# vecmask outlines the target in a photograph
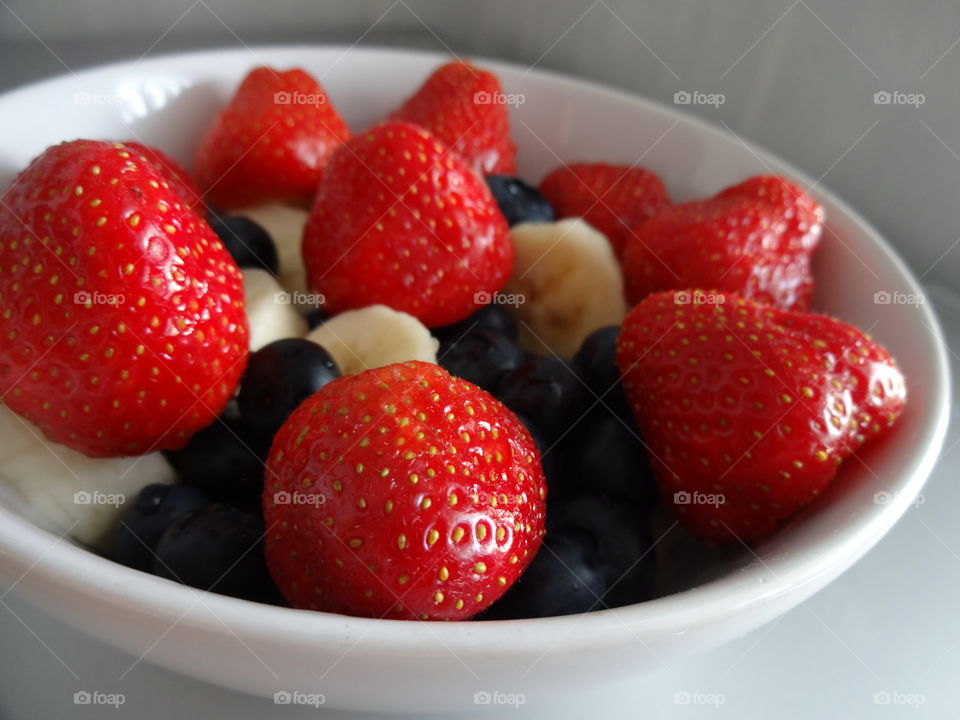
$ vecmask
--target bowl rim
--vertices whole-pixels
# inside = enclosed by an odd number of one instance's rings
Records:
[[[887,532],[910,505],[935,464],[945,437],[950,413],[951,382],[945,342],[936,316],[927,303],[915,307],[928,329],[935,375],[926,378],[934,406],[919,422],[923,449],[913,463],[903,489],[888,505],[876,505],[833,536],[815,541],[807,554],[816,557],[772,574],[759,590],[753,566],[693,588],[634,605],[571,616],[497,621],[417,622],[356,617],[265,605],[189,588],[115,563],[59,537],[0,507],[0,566],[28,588],[54,587],[98,604],[105,613],[115,610],[224,633],[203,609],[249,637],[300,644],[328,644],[336,646],[364,641],[364,650],[385,654],[408,654],[412,649],[434,647],[437,640],[448,650],[462,656],[494,652],[501,656],[539,654],[561,646],[566,650],[641,642],[640,629],[660,636],[684,634],[699,624],[714,622],[717,617],[750,610],[786,597],[811,584],[821,586],[851,566]],[[199,68],[217,57],[254,53],[250,67],[261,61],[279,63],[295,55],[308,65],[310,53],[334,52],[407,57],[438,63],[450,58],[452,53],[385,46],[273,44],[240,48],[228,47],[168,53],[137,61],[129,59],[91,67],[71,75],[58,75],[0,94],[0,106],[33,94],[130,69],[149,72],[173,61],[195,63]],[[540,68],[529,69],[518,63],[471,55],[470,60],[498,72],[530,74],[575,91],[592,93],[685,123],[710,138],[729,140],[729,135],[714,124],[666,104],[598,82]],[[763,160],[781,168],[836,208],[864,232],[883,257],[904,277],[911,292],[922,293],[918,279],[885,239],[855,210],[829,190],[760,145],[733,135],[740,143]],[[507,636],[522,637],[522,642],[503,642]],[[100,574],[100,582],[90,583],[92,573]]]

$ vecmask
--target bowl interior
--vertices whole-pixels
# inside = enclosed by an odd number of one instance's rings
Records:
[[[909,271],[863,220],[824,188],[746,141],[665,107],[581,82],[501,63],[489,62],[518,102],[511,110],[521,176],[535,181],[562,161],[599,160],[641,164],[659,173],[676,201],[707,195],[753,174],[771,172],[788,174],[809,188],[827,208],[827,231],[817,258],[816,308],[867,329],[897,357],[910,383],[909,405],[895,434],[846,462],[834,487],[772,540],[756,548],[706,554],[674,527],[657,549],[677,571],[664,578],[661,599],[619,611],[616,624],[604,619],[609,613],[595,613],[573,626],[569,618],[498,623],[481,633],[460,622],[430,630],[460,652],[495,647],[504,653],[521,641],[530,651],[553,644],[558,628],[566,629],[563,646],[631,642],[621,626],[658,627],[658,632],[687,632],[696,621],[719,617],[732,608],[750,606],[821,585],[850,565],[888,530],[918,492],[935,459],[946,425],[949,385],[943,347],[935,319],[926,304],[878,304],[877,293],[921,294]],[[354,130],[375,122],[413,90],[442,58],[436,54],[348,48],[260,48],[174,56],[112,66],[40,84],[0,97],[0,113],[8,128],[0,142],[0,179],[4,184],[45,146],[70,138],[133,139],[156,145],[186,163],[199,134],[250,66],[266,63],[281,67],[302,66],[319,77]],[[192,591],[132,571],[62,543],[50,548],[50,537],[0,504],[0,571],[15,578],[45,553],[23,580],[80,593],[93,591],[109,607],[138,606],[158,616],[191,612]],[[246,630],[288,635],[291,642],[328,640],[335,620],[337,641],[371,631],[370,621],[252,605],[215,596],[204,603]],[[383,652],[424,641],[417,623],[382,622],[369,639]],[[104,579],[99,592],[85,587],[92,572]]]

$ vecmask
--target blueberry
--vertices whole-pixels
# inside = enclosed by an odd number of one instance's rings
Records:
[[[645,514],[633,505],[613,502],[590,496],[578,495],[547,503],[547,531],[543,545],[529,566],[509,591],[483,615],[483,619],[533,618],[572,614],[642,602],[650,598],[653,589],[655,561]]]
[[[179,450],[165,452],[166,456],[178,473],[182,481],[201,489],[213,500],[231,503],[259,513],[264,475],[264,464],[273,435],[260,434],[248,428],[243,421],[225,412],[221,418],[192,436],[187,445]]]
[[[605,416],[592,416],[582,422],[564,455],[564,481],[570,491],[598,495],[604,495],[629,501],[641,508],[652,509],[656,502],[658,493],[647,458],[646,450],[637,432],[630,423],[621,418],[609,414]]]
[[[517,414],[517,418],[525,425],[541,455],[541,461],[543,472],[548,484],[548,492],[552,494],[556,487],[559,491],[563,475],[563,466],[560,452],[548,442],[539,427],[524,415]]]
[[[516,369],[524,359],[524,354],[511,339],[502,334],[488,330],[471,331],[453,345],[442,345],[438,357],[439,364],[450,373],[491,392],[495,390],[501,378],[506,374]]]
[[[117,562],[140,570],[149,571],[153,561],[153,553],[160,538],[169,525],[180,516],[193,511],[207,504],[209,500],[202,491],[192,486],[184,485],[151,484],[144,487],[125,512],[113,543],[112,556]]]
[[[616,341],[620,330],[620,326],[606,326],[592,332],[584,340],[573,359],[573,364],[581,378],[600,402],[600,409],[607,408],[623,417],[630,418],[629,404],[620,382],[620,373],[615,363],[616,351]]]
[[[312,330],[326,322],[329,317],[323,310],[315,309],[305,316],[309,330]]]
[[[211,504],[181,517],[168,527],[158,543],[152,570],[154,574],[194,587],[236,597],[265,602],[278,602],[278,592],[269,575],[263,551],[263,524],[259,518],[225,504]]]
[[[259,224],[248,218],[241,216],[222,216],[214,215],[209,224],[240,268],[257,268],[264,269],[276,276],[279,270],[279,261],[276,247],[270,236]]]
[[[485,179],[502,213],[510,226],[526,222],[541,223],[553,222],[555,218],[554,210],[547,200],[537,189],[520,179],[515,177],[503,175],[487,175]]]
[[[276,341],[251,354],[240,385],[238,404],[245,423],[256,433],[263,437],[272,437],[287,418],[305,399],[339,376],[339,370],[329,353],[319,345],[304,339],[291,338]]]
[[[529,356],[513,371],[503,377],[496,392],[497,397],[512,410],[527,417],[542,430],[548,442],[552,442],[560,438],[572,424],[578,421],[588,404],[587,392],[577,375],[562,361],[554,357]]]
[[[453,344],[473,331],[487,330],[501,334],[514,341],[518,339],[518,328],[512,313],[501,305],[490,304],[483,307],[467,318],[451,325],[433,329],[432,334],[444,343]]]

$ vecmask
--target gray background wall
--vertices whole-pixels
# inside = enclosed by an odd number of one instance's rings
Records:
[[[228,0],[178,0],[143,2],[124,0],[5,0],[0,3],[0,88],[110,60],[200,46],[229,46],[281,41],[398,44],[454,50],[461,54],[495,56],[592,78],[670,103],[679,90],[724,93],[726,101],[721,107],[693,106],[686,108],[774,151],[843,196],[886,234],[926,280],[951,286],[960,266],[960,204],[956,195],[960,179],[960,3],[934,0],[907,3],[900,0],[651,0],[639,3],[622,0],[284,0],[232,2]],[[921,93],[926,101],[918,107],[874,104],[875,91]]]

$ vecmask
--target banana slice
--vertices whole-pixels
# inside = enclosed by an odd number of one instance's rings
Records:
[[[291,303],[291,294],[283,290],[275,278],[266,270],[251,268],[243,269],[243,276],[246,308],[250,329],[250,348],[252,352],[276,340],[293,337],[303,337],[307,330],[306,320],[298,313]]]
[[[308,293],[306,273],[301,251],[303,229],[309,214],[306,210],[278,203],[268,203],[258,206],[230,211],[232,214],[246,216],[263,227],[272,238],[277,248],[279,263],[279,280],[284,289],[292,295],[297,309],[305,314],[317,308],[308,304],[305,299]]]
[[[403,361],[416,360],[435,363],[439,342],[431,336],[429,330],[413,316],[384,305],[372,305],[367,307],[338,314],[310,332],[306,337],[324,347],[332,356],[343,374],[350,374]]]
[[[176,473],[160,452],[134,457],[112,458],[92,458],[44,438],[40,429],[0,405],[0,456],[4,459],[0,471],[0,499],[6,507],[22,515],[35,524],[56,534],[66,536],[86,545],[103,549],[113,536],[126,503],[132,501],[141,488],[152,483],[174,483]]]
[[[520,346],[529,351],[542,354],[551,351],[562,357],[571,357],[589,333],[603,326],[620,324],[626,313],[622,272],[605,236],[580,219],[574,218],[546,224],[520,224],[511,229],[515,252],[515,263],[512,276],[500,296],[517,299],[512,305],[520,321]]]

